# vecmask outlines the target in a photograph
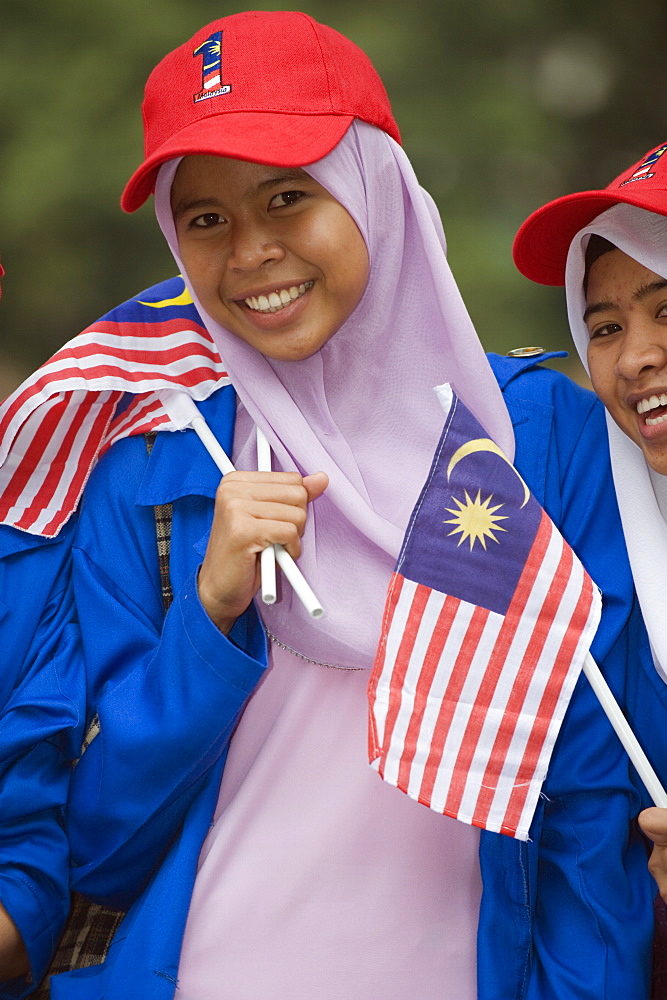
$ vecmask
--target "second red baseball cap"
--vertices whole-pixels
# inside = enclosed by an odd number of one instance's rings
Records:
[[[400,136],[384,86],[367,55],[347,38],[303,13],[255,11],[223,17],[201,29],[192,39],[166,56],[151,73],[146,86],[143,107],[145,160],[129,180],[120,202],[128,213],[137,209],[152,192],[160,165],[171,158],[189,155],[217,155],[288,167],[307,165],[323,157],[335,147],[356,117],[376,126],[400,142]]]
[[[521,226],[515,238],[513,252],[515,264],[522,273],[533,281],[547,285],[563,285],[565,280],[565,267],[569,248],[575,235],[601,213],[618,203],[627,203],[658,214],[667,215],[667,142],[645,154],[644,158],[621,174],[604,189],[581,192],[561,197],[549,203],[532,213]]]

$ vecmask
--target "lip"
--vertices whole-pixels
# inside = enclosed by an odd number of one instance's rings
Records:
[[[236,311],[240,312],[244,321],[260,331],[279,331],[297,321],[308,305],[311,293],[317,285],[313,278],[274,283],[245,289],[242,295],[235,296],[230,300]],[[246,305],[245,299],[262,295],[268,296],[271,292],[276,292],[303,284],[310,281],[314,283],[299,298],[275,312],[261,312],[252,309]]]
[[[667,420],[657,424],[649,425],[644,422],[638,414],[637,423],[640,435],[645,441],[653,441],[659,438],[664,438],[667,434]]]
[[[626,404],[636,412],[637,404],[642,400],[655,396],[659,397],[664,394],[667,394],[667,386],[660,386],[647,388],[640,392],[635,392],[627,396],[625,400]]]

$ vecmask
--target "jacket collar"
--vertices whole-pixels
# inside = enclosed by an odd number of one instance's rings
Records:
[[[521,357],[515,357],[487,352],[487,358],[502,391],[511,381],[527,369],[531,368],[554,358],[560,358],[568,356],[566,351],[545,351],[536,355]]]
[[[0,524],[0,559],[28,550],[46,546],[54,546],[70,543],[76,527],[77,518],[74,514],[56,536],[49,538],[39,535],[32,534],[5,524]]]
[[[136,496],[136,503],[143,506],[152,506],[169,503],[187,495],[196,495],[214,498],[222,475],[193,430],[158,433]],[[231,454],[236,410],[236,395],[232,386],[228,385],[218,390],[205,400],[196,404],[227,454]]]

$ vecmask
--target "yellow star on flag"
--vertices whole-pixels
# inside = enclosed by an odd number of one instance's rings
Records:
[[[499,504],[493,507],[488,506],[493,497],[492,493],[484,502],[481,502],[481,489],[473,502],[465,489],[466,504],[452,496],[459,509],[446,508],[454,517],[443,522],[457,525],[448,535],[453,535],[460,532],[461,536],[458,542],[459,547],[465,539],[470,538],[470,551],[478,540],[486,551],[486,537],[495,542],[499,541],[492,532],[507,530],[495,523],[508,517],[494,514],[503,504]]]

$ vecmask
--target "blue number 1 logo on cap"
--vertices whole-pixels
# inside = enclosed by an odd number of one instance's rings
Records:
[[[222,31],[217,31],[212,34],[194,50],[192,57],[203,56],[202,73],[202,90],[193,96],[194,102],[229,93],[232,85],[222,85]]]

